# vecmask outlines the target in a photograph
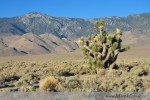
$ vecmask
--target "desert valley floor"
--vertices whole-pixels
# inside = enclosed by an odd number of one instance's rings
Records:
[[[57,53],[41,55],[34,55],[18,56],[4,57],[0,57],[0,91],[25,91],[23,92],[32,91],[40,91],[39,88],[39,81],[49,76],[53,76],[59,81],[56,85],[55,89],[48,91],[56,91],[60,92],[65,91],[89,91],[93,92],[100,91],[135,91],[143,91],[150,92],[150,45],[145,45],[147,46],[144,46],[132,48],[128,52],[120,54],[117,63],[120,69],[116,70],[101,70],[100,74],[92,73],[90,72],[87,65],[86,61],[83,56],[80,50],[76,50],[75,52],[65,53]]]

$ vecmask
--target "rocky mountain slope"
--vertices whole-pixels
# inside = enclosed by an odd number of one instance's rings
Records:
[[[37,35],[45,33],[51,33],[56,35],[56,36],[75,37],[86,36],[95,32],[96,31],[93,26],[94,26],[94,21],[100,18],[99,18],[91,19],[72,18],[59,17],[55,17],[49,16],[45,14],[34,12],[33,12],[20,16],[9,18],[0,18],[0,34],[3,35],[15,34],[20,35],[31,32]],[[150,13],[142,13],[144,14],[130,15],[126,17],[118,17],[112,16],[114,17],[109,17],[101,18],[102,19],[106,20],[107,24],[106,25],[108,31],[113,32],[116,27],[121,29],[124,31],[130,31],[135,33],[147,35],[149,36],[150,34]]]
[[[21,16],[10,18],[0,18],[0,34],[4,35],[15,34],[21,35],[27,33],[31,32],[38,35],[48,32],[49,33],[55,34],[57,36],[65,36],[69,37],[74,36],[80,36],[86,33],[93,33],[93,28],[90,27],[93,27],[93,23],[92,23],[89,21],[84,19],[72,18],[54,17],[39,13],[33,12],[34,13],[29,13]]]

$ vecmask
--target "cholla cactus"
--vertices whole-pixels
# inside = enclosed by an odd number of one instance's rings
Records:
[[[80,43],[82,51],[85,56],[88,60],[89,67],[92,69],[102,68],[106,69],[107,68],[114,68],[116,64],[115,63],[117,59],[119,53],[127,50],[131,47],[128,46],[124,48],[122,48],[122,31],[120,29],[116,29],[116,30],[113,34],[109,35],[108,34],[107,32],[103,30],[104,28],[105,21],[101,20],[99,21],[97,21],[95,27],[101,32],[98,34],[94,34],[91,36],[86,40],[84,38],[80,38]]]

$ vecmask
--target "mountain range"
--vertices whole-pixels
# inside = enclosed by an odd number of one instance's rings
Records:
[[[141,34],[149,35],[150,31],[150,13],[146,13],[133,15],[130,15],[126,17],[118,17],[114,16],[110,17],[98,18],[89,19],[75,18],[55,17],[49,16],[48,15],[36,12],[33,12],[20,16],[9,18],[0,18],[0,34],[5,35],[13,34],[13,35],[17,34],[20,35],[31,32],[37,35],[39,35],[45,33],[51,33],[57,35],[55,36],[60,36],[62,35],[68,37],[75,37],[86,36],[90,34],[92,34],[97,31],[94,28],[94,24],[95,20],[102,19],[106,20],[107,24],[106,22],[107,31],[109,31],[111,32],[115,30],[115,28],[119,28],[123,31],[130,31]]]
[[[75,40],[80,37],[82,36],[86,37],[96,32],[97,32],[94,26],[95,21],[99,19],[104,19],[106,22],[106,30],[110,32],[110,33],[114,31],[116,28],[120,28],[124,33],[124,44],[129,44],[135,46],[143,45],[145,44],[149,44],[150,42],[150,13],[147,13],[130,15],[126,17],[119,17],[115,16],[100,18],[87,19],[77,18],[55,17],[40,13],[36,12],[32,12],[24,15],[8,18],[0,18],[0,56],[18,55],[23,54],[43,54],[55,52],[62,52],[73,51],[77,49],[78,45]]]

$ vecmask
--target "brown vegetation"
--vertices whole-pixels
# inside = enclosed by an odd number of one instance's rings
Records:
[[[40,81],[39,87],[41,91],[55,91],[55,87],[56,87],[58,83],[57,79],[52,76],[50,76]]]
[[[150,58],[138,58],[140,59],[130,58],[126,59],[121,57],[117,62],[119,69],[115,70],[114,69],[105,71],[106,70],[99,70],[98,74],[90,72],[87,66],[87,63],[76,54],[72,54],[68,56],[66,55],[63,56],[58,54],[54,58],[50,57],[48,57],[52,59],[46,61],[47,57],[46,57],[41,60],[37,59],[37,57],[31,56],[34,58],[29,58],[25,60],[16,61],[19,59],[14,57],[12,62],[11,60],[8,61],[4,60],[0,62],[0,91],[26,91],[24,92],[33,91],[39,91],[39,82],[49,76],[52,76],[57,77],[58,83],[56,86],[54,91],[60,92],[65,91],[84,91],[88,92],[113,91],[143,91],[148,92],[150,89]],[[56,58],[60,56],[62,56],[62,58]],[[73,55],[75,56],[70,56]]]

